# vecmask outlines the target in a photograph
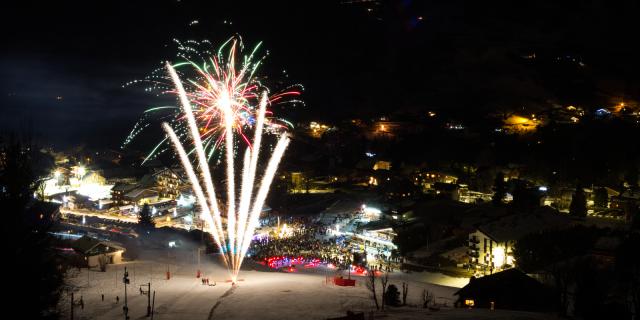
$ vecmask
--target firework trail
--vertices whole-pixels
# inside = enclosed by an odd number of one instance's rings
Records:
[[[199,127],[188,96],[173,66],[167,63],[166,67],[173,81],[185,115],[189,136],[194,145],[200,177],[195,174],[194,167],[183,145],[170,124],[164,122],[163,127],[176,151],[189,178],[201,209],[201,216],[215,240],[227,266],[233,283],[237,281],[239,270],[249,246],[255,229],[258,225],[260,213],[279,164],[290,140],[286,133],[282,133],[270,158],[255,195],[254,189],[266,111],[268,100],[265,93],[259,104],[253,142],[248,142],[243,159],[239,200],[236,206],[235,174],[234,137],[235,115],[243,109],[243,102],[230,97],[234,89],[223,81],[211,79],[209,91],[218,99],[210,101],[210,108],[219,108],[224,118],[223,125],[225,134],[227,195],[227,222],[224,229],[209,166],[207,161]],[[201,185],[205,184],[206,196]]]

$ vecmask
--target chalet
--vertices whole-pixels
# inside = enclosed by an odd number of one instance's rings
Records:
[[[530,311],[551,311],[555,310],[554,298],[553,292],[548,288],[536,280],[528,276],[520,270],[514,269],[510,269],[477,279],[472,277],[467,285],[460,289],[454,295],[458,296],[456,306],[464,306],[476,308],[504,309]]]
[[[170,168],[164,167],[166,168],[154,169],[152,176],[155,181],[154,189],[158,191],[159,197],[164,198],[175,199],[179,196],[181,188],[188,184],[188,179],[185,175],[183,170],[174,167]]]
[[[111,198],[114,202],[115,204],[120,205],[125,204],[127,201],[124,196],[129,192],[136,188],[136,185],[132,184],[122,183],[116,183],[112,189],[111,190]]]
[[[554,210],[548,207],[543,207],[531,213],[522,214],[522,213],[511,214],[479,226],[473,232],[469,234],[469,261],[470,265],[480,270],[491,273],[495,271],[510,268],[514,265],[513,249],[517,240],[526,235],[546,230],[571,226],[573,222],[569,217],[559,214]]]
[[[102,258],[103,264],[117,264],[122,262],[122,254],[126,249],[119,244],[108,241],[103,241],[86,236],[83,236],[73,243],[72,248],[79,254],[83,256],[89,268],[100,266]]]
[[[158,201],[159,196],[158,192],[154,190],[145,188],[137,188],[130,191],[124,195],[124,199],[130,203],[133,203],[141,205],[150,203]]]

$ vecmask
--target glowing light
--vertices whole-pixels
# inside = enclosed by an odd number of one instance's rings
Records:
[[[80,178],[84,176],[86,173],[86,168],[83,166],[79,166],[77,169],[77,173]]]
[[[494,267],[499,268],[500,268],[506,263],[506,259],[505,248],[503,247],[495,247],[492,249],[493,261]]]
[[[373,207],[365,207],[363,211],[364,211],[365,214],[378,215],[381,213],[381,210]]]
[[[90,200],[95,201],[101,199],[105,199],[110,197],[110,192],[113,186],[114,185],[102,185],[98,183],[82,183],[77,189],[77,193],[84,196],[88,197]]]
[[[201,208],[201,217],[206,223],[208,231],[212,234],[230,274],[233,283],[235,283],[242,263],[250,244],[254,232],[259,222],[259,216],[279,163],[290,140],[286,133],[281,134],[268,162],[257,190],[254,194],[254,187],[265,118],[266,106],[269,101],[265,92],[259,104],[253,142],[245,150],[243,161],[239,199],[236,202],[235,175],[235,157],[233,151],[236,147],[234,133],[238,134],[246,143],[248,140],[241,131],[234,130],[237,125],[236,115],[246,109],[245,97],[237,95],[237,89],[229,81],[236,78],[224,76],[226,74],[236,74],[232,64],[226,64],[227,70],[222,70],[223,67],[216,65],[217,74],[207,74],[207,98],[206,103],[191,95],[192,100],[185,90],[173,66],[167,63],[167,68],[175,86],[186,119],[188,136],[193,141],[197,167],[200,171],[200,178],[196,173],[190,158],[172,126],[165,122],[163,127],[176,151],[191,183],[196,198]],[[214,186],[201,135],[202,131],[196,120],[197,114],[192,111],[192,102],[197,106],[204,106],[207,110],[223,116],[221,123],[226,153],[226,167],[227,217],[226,230],[222,224],[222,220]],[[243,68],[240,73],[247,72]]]
[[[539,120],[535,118],[533,114],[531,119],[521,116],[516,115],[512,115],[503,120],[503,129],[509,132],[514,133],[523,133],[532,132],[536,130],[539,124]]]
[[[181,207],[188,207],[192,206],[195,202],[195,198],[193,196],[187,195],[189,196],[180,195],[180,196],[177,200],[177,205]]]

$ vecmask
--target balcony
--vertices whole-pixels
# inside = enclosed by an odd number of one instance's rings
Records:
[[[476,251],[470,250],[472,251],[468,251],[468,254],[470,257],[479,258],[479,253]]]

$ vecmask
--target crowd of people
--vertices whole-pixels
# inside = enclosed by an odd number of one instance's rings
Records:
[[[291,218],[286,221],[288,227],[291,231],[285,236],[280,236],[279,229],[281,228],[276,228],[269,236],[253,242],[250,252],[252,257],[257,261],[265,261],[271,257],[277,256],[300,257],[307,259],[319,259],[323,262],[327,263],[331,263],[337,266],[342,265],[348,262],[350,258],[350,252],[344,243],[333,237],[328,237],[327,232],[328,228],[317,222],[304,218]]]

